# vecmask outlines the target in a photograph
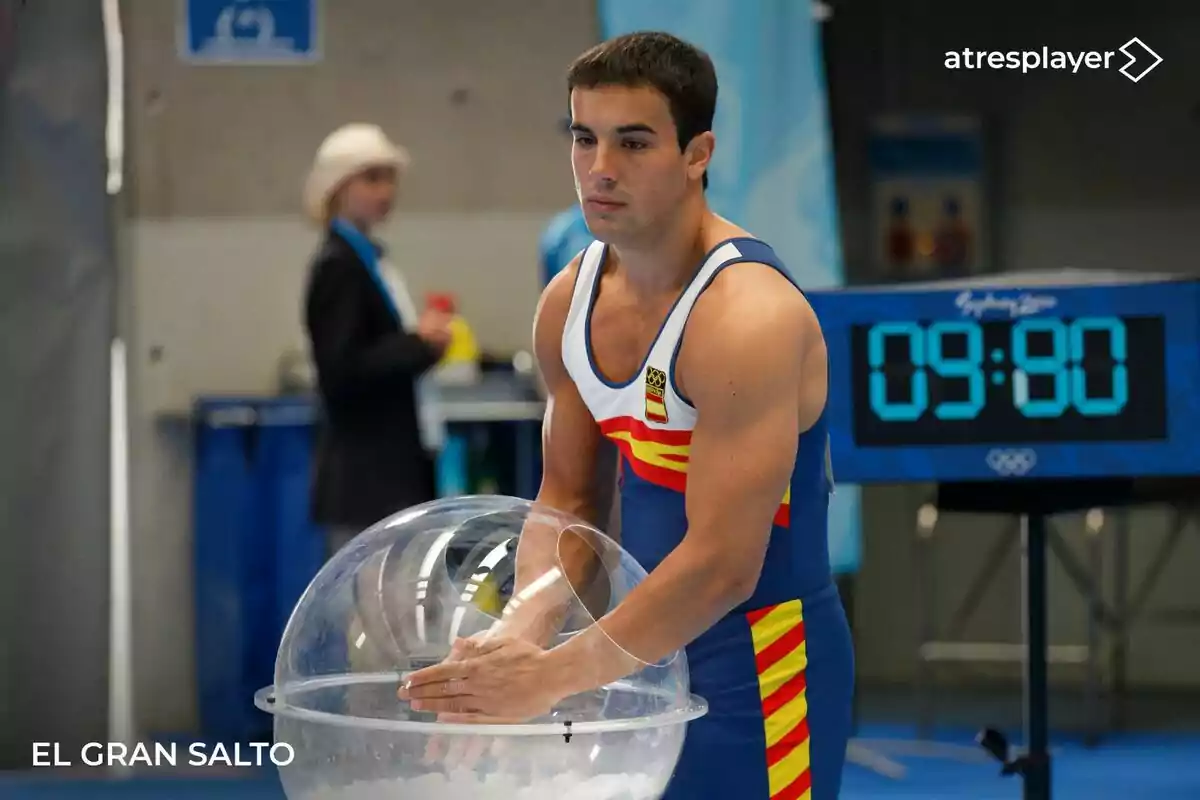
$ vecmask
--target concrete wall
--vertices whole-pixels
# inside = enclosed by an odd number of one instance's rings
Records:
[[[126,244],[136,312],[131,354],[134,386],[136,660],[140,723],[145,730],[182,730],[195,724],[190,573],[190,473],[187,431],[164,418],[201,392],[270,391],[280,354],[299,343],[299,294],[315,235],[297,219],[299,188],[311,154],[325,133],[347,120],[376,120],[412,150],[416,164],[404,187],[401,214],[385,236],[418,291],[437,287],[457,291],[484,344],[500,351],[525,347],[537,290],[536,237],[548,216],[572,200],[566,148],[553,125],[564,110],[563,71],[569,60],[598,37],[590,0],[518,0],[496,5],[465,0],[339,0],[325,3],[325,62],[313,68],[190,68],[175,59],[173,2],[126,0],[133,182]],[[980,111],[996,123],[1000,240],[1004,262],[1013,267],[1188,269],[1200,220],[1200,163],[1191,157],[1196,134],[1195,97],[1184,88],[1185,26],[1162,11],[1129,30],[1132,12],[1056,18],[1044,1],[1025,14],[1008,2],[1002,17],[968,24],[978,9],[945,0],[905,4],[860,0],[839,4],[833,23],[831,76],[847,262],[852,273],[866,255],[865,120],[870,113],[893,110]],[[911,529],[921,489],[910,487],[867,492],[867,544],[860,601],[860,669],[867,679],[903,680],[910,673],[915,616],[908,599],[912,582]],[[1051,46],[1114,49],[1136,32],[1168,59],[1156,75],[1137,85],[1113,79],[981,74],[951,77],[940,69],[941,51],[955,47]],[[1134,679],[1149,683],[1193,682],[1200,673],[1198,638],[1146,631],[1137,635]],[[939,561],[947,594],[958,589],[998,524],[972,519],[947,522],[947,546]],[[1016,559],[1012,559],[970,633],[984,640],[1018,636]],[[1082,604],[1055,571],[1053,637],[1082,639]],[[1140,514],[1135,521],[1135,556],[1142,564],[1164,528],[1160,515]],[[1186,575],[1172,575],[1161,589],[1164,602],[1182,602],[1189,594]]]

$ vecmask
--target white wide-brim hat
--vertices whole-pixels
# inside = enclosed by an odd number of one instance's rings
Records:
[[[370,168],[382,166],[391,167],[402,173],[410,164],[410,157],[405,149],[391,141],[379,126],[365,123],[351,123],[339,128],[326,137],[318,149],[304,186],[303,201],[305,214],[316,224],[324,224],[328,201],[345,181]]]

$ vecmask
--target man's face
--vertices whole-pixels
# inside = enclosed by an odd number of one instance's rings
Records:
[[[681,153],[677,133],[666,98],[650,87],[603,86],[592,89],[574,89],[570,97],[573,136],[572,163],[577,192],[591,235],[609,244],[640,242],[681,204],[691,179],[697,180],[709,158],[703,151],[698,155],[703,162],[697,171],[697,148],[690,146]]]

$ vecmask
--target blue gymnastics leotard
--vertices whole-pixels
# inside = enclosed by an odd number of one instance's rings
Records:
[[[668,800],[831,800],[838,796],[851,724],[854,660],[848,623],[830,569],[827,539],[827,508],[832,485],[825,414],[801,436],[790,486],[776,514],[761,576],[752,597],[686,647],[692,691],[709,702],[709,713],[689,726],[681,758],[664,798]],[[590,345],[590,317],[599,289],[606,247],[597,241],[584,251],[563,336],[563,362],[603,433],[621,450],[621,537],[624,548],[650,572],[682,541],[687,529],[685,502],[687,453],[697,413],[674,382],[675,361],[690,309],[718,272],[744,262],[766,263],[787,274],[772,248],[757,239],[741,238],[725,241],[710,251],[663,324],[638,373],[627,383],[611,383],[596,368]]]

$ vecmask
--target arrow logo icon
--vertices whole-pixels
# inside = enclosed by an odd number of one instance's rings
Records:
[[[1135,36],[1118,49],[1130,60],[1118,71],[1126,77],[1135,83],[1139,81],[1160,64],[1164,60],[1143,42]],[[1136,74],[1130,72],[1129,68],[1138,61],[1138,56],[1130,52],[1131,45],[1137,47],[1140,55],[1149,55],[1153,60],[1150,64]]]

